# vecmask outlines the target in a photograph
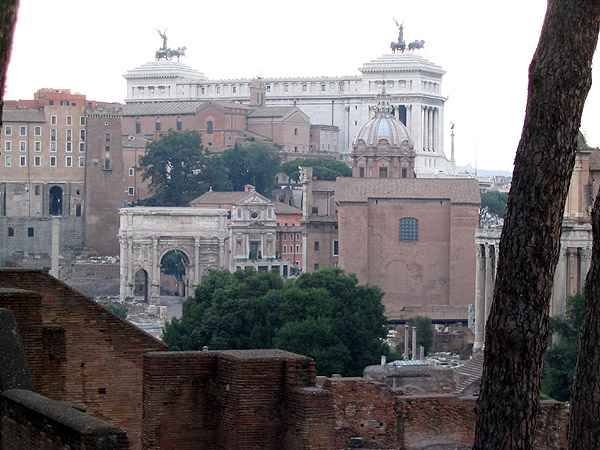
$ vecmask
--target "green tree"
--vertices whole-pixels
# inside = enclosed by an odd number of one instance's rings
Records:
[[[508,193],[495,191],[481,192],[480,219],[480,227],[483,227],[488,224],[504,218],[508,199]]]
[[[360,375],[365,366],[377,363],[381,355],[389,356],[390,350],[383,340],[386,334],[386,319],[381,301],[383,294],[377,287],[359,285],[355,276],[347,274],[340,269],[327,269],[303,274],[295,280],[284,280],[274,272],[258,272],[249,269],[232,273],[225,271],[213,271],[205,282],[198,286],[194,296],[184,302],[182,318],[168,322],[162,338],[172,350],[197,350],[206,345],[212,349],[278,348],[307,355],[316,360],[318,374],[340,373],[351,376]]]
[[[208,157],[204,152],[200,135],[197,131],[176,131],[169,129],[167,133],[161,135],[159,139],[148,144],[146,154],[140,158],[139,167],[142,172],[142,180],[150,180],[149,188],[153,195],[152,204],[163,206],[185,206],[193,199],[207,190],[201,175],[202,171],[209,162]]]
[[[417,329],[417,345],[423,346],[427,355],[430,352],[433,342],[434,335],[433,326],[431,318],[424,316],[415,316],[407,321],[407,324],[412,327],[414,325]]]
[[[298,158],[284,163],[281,167],[281,171],[289,176],[293,180],[298,181],[299,177],[299,166],[304,167],[313,167],[313,175],[320,180],[334,180],[338,177],[350,177],[352,174],[352,169],[344,162],[332,159],[318,158]]]
[[[261,143],[254,143],[247,147],[235,145],[234,148],[228,149],[223,152],[220,158],[223,165],[226,169],[230,187],[235,191],[242,191],[247,183],[254,186],[258,192],[264,195],[269,196],[274,188],[276,176],[280,169],[281,161],[278,151]]]
[[[585,296],[580,292],[568,297],[566,307],[566,313],[550,318],[550,330],[557,334],[560,338],[559,342],[547,350],[545,364],[545,374],[542,386],[542,392],[552,398],[561,401],[568,401],[571,394],[577,354],[577,346],[580,332],[583,321],[583,315],[585,307]]]

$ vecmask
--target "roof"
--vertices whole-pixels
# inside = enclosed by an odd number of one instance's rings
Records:
[[[122,135],[122,148],[146,148],[147,143],[151,142],[150,140],[140,136],[132,136]]]
[[[203,205],[226,204],[230,204],[232,205],[241,201],[251,193],[244,191],[213,191],[211,190],[191,201],[190,206]]]
[[[314,180],[312,183],[312,190],[313,192],[324,191],[329,191],[333,192],[336,190],[337,186],[337,182],[334,180]]]
[[[247,116],[251,118],[272,117],[286,118],[297,112],[306,122],[310,122],[309,118],[300,109],[295,106],[266,106],[257,108]]]
[[[596,148],[590,148],[590,170],[600,170],[600,149]]]
[[[173,101],[174,102],[154,102],[132,103],[128,103],[124,105],[122,115],[127,116],[156,115],[181,114],[194,114],[198,108],[206,102]]]
[[[426,199],[449,199],[454,203],[461,203],[480,204],[480,193],[478,181],[472,178],[460,179],[438,179],[434,178],[416,179],[407,179],[349,178],[338,178],[336,187],[335,196],[337,202],[364,202],[371,198],[385,198]]]
[[[2,122],[38,122],[42,123],[45,122],[45,115],[43,111],[35,109],[5,109],[2,114]]]
[[[276,215],[279,214],[297,214],[302,215],[302,210],[299,209],[281,202],[275,202],[275,208],[274,210]]]

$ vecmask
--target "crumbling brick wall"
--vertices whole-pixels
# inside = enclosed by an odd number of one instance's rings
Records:
[[[395,397],[391,389],[382,383],[367,380],[363,378],[347,378],[335,377],[326,379],[323,384],[324,388],[330,390],[333,394],[335,418],[335,447],[339,449],[347,446],[349,437],[362,437],[367,448],[394,449],[398,445],[396,413],[394,408],[395,402]]]
[[[52,400],[28,390],[13,389],[5,391],[0,394],[0,448],[8,450],[16,449],[21,450],[127,450],[129,447],[125,433],[113,426],[76,410],[70,405]]]
[[[57,400],[65,400],[85,409],[88,414],[107,421],[127,432],[132,449],[141,449],[142,399],[142,362],[143,354],[150,351],[163,351],[167,349],[165,345],[58,280],[40,271],[21,269],[1,269],[0,274],[0,288],[22,288],[39,294],[28,294],[28,299],[13,297],[0,306],[13,311],[22,336],[35,389],[41,394]],[[38,324],[41,313],[41,329]],[[30,339],[29,334],[36,335]]]
[[[150,353],[144,356],[144,414],[143,437],[144,448],[150,450],[177,448],[181,450],[203,448],[212,449],[333,450],[333,410],[330,392],[316,387],[314,362],[309,358],[278,350],[240,350],[213,352],[170,352]]]

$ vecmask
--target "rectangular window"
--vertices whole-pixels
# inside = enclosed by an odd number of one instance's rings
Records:
[[[294,135],[298,135],[298,129],[296,128],[294,128]]]
[[[66,152],[72,152],[72,142],[66,142]]]
[[[387,178],[387,167],[380,167],[379,170],[379,178]]]
[[[79,145],[79,152],[85,152],[85,144],[84,142],[80,142]]]
[[[12,134],[12,126],[5,126],[5,135],[7,136],[11,136]]]
[[[324,92],[326,88],[326,85],[325,84],[321,84],[321,91]]]
[[[299,241],[300,239],[300,234],[298,233],[296,233],[296,240]]]
[[[32,227],[28,227],[28,237],[34,237],[34,228]]]
[[[129,176],[134,176],[134,168],[129,168]]]
[[[339,85],[339,89],[342,93],[345,89],[345,87],[344,83],[340,83]]]
[[[176,126],[177,130],[178,131],[182,131],[183,129],[183,125],[181,120],[177,120]]]
[[[8,227],[8,237],[14,237],[15,233],[14,227]]]
[[[85,116],[80,116],[80,124],[81,126],[85,126],[86,124],[86,120]]]
[[[298,254],[300,253],[300,249],[299,245],[296,245],[296,253]]]
[[[71,129],[67,129],[66,132],[66,140],[68,141],[72,141],[72,131]]]
[[[235,86],[232,87],[232,92],[235,93],[237,93],[237,87]]]
[[[26,157],[24,156],[20,156],[19,160],[19,164],[21,167],[25,167],[26,165]]]
[[[418,241],[419,235],[419,223],[418,219],[408,217],[400,219],[399,224],[399,241]]]
[[[287,234],[283,234],[283,241],[287,241]]]
[[[5,151],[11,151],[12,149],[12,142],[10,141],[5,141]]]
[[[20,141],[19,144],[19,148],[21,152],[27,151],[26,150],[26,141]]]
[[[214,130],[214,126],[213,121],[207,121],[207,134],[213,134]]]
[[[68,106],[68,101],[66,100],[62,100],[60,103],[61,106]]]
[[[338,240],[334,240],[333,243],[333,256],[338,256],[339,254],[339,244]]]
[[[314,214],[318,214],[318,207],[312,207],[311,210],[312,213]]]
[[[72,167],[72,158],[71,156],[67,156],[65,159],[65,166],[68,167]]]
[[[129,196],[133,196],[134,195],[134,191],[135,191],[134,187],[128,187],[128,194]]]
[[[50,134],[51,141],[56,141],[57,137],[57,130],[55,129],[51,129],[51,136]]]
[[[319,269],[319,265],[320,264],[316,263],[314,265],[314,270],[318,270]]]
[[[285,84],[284,87],[284,92],[286,92],[286,94],[289,90],[289,85]]]
[[[283,253],[286,254],[287,252],[287,245],[284,245],[283,248]]]
[[[111,137],[110,133],[106,133],[105,136],[105,142],[108,142],[106,143],[110,142],[111,138]]]
[[[34,159],[34,166],[39,166],[37,167],[41,166],[41,157],[39,156],[35,156]]]
[[[161,131],[161,123],[160,119],[157,119],[155,123],[155,130],[157,131]]]
[[[50,166],[52,167],[56,167],[57,163],[57,158],[55,156],[51,156],[50,159]]]
[[[34,135],[37,136],[41,136],[41,126],[35,126],[34,129]]]
[[[66,116],[66,124],[67,126],[71,126],[72,124],[72,116]]]
[[[10,165],[11,167],[11,157],[10,155],[6,155],[5,158],[5,166],[9,167]]]
[[[35,185],[34,190],[36,196],[39,196],[40,194],[40,185]]]
[[[111,162],[108,158],[104,160],[104,170],[111,170]]]
[[[80,141],[84,142],[86,138],[86,131],[85,129],[81,129],[80,132]]]
[[[304,84],[302,86],[302,91],[305,92],[307,91],[307,86],[308,85]]]
[[[21,126],[20,129],[20,136],[26,136],[27,132],[26,134],[27,128],[25,126]]]
[[[315,241],[314,244],[314,251],[320,251],[320,245],[319,241]]]
[[[79,167],[85,167],[85,157],[79,157]]]
[[[219,94],[220,94],[221,90],[221,88],[222,87],[218,86],[216,88],[216,93]]]
[[[51,141],[53,142],[50,142],[50,151],[52,152],[56,152],[57,146],[55,141]]]
[[[41,141],[35,141],[34,144],[34,149],[36,152],[40,152],[41,150]]]
[[[56,125],[57,123],[57,117],[56,115],[52,115],[51,118],[51,125]]]

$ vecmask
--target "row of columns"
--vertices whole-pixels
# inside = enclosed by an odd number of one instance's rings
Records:
[[[476,244],[476,282],[475,305],[475,339],[473,351],[484,351],[485,333],[485,326],[490,310],[493,298],[498,258],[498,241],[492,242],[482,242]],[[586,276],[591,264],[591,248],[583,247],[567,247],[560,250],[559,259],[555,271],[552,298],[550,304],[550,312],[551,316],[562,314],[566,311],[566,297],[584,289]]]
[[[488,243],[476,244],[476,284],[475,307],[475,340],[473,350],[480,351],[484,349],[485,333],[485,323],[488,317],[492,302],[498,257],[498,245],[495,241],[494,243]]]
[[[438,146],[438,138],[437,134],[439,117],[439,112],[438,108],[432,107],[423,107],[422,113],[423,115],[422,120],[423,124],[422,133],[422,142],[424,151],[436,151]]]
[[[413,360],[424,359],[424,350],[421,346],[422,351],[421,352],[421,357],[417,352],[417,330],[416,326],[405,325],[404,353],[404,360],[412,359]],[[409,344],[410,330],[412,327],[412,353],[409,349]],[[409,357],[412,356],[412,358]]]

